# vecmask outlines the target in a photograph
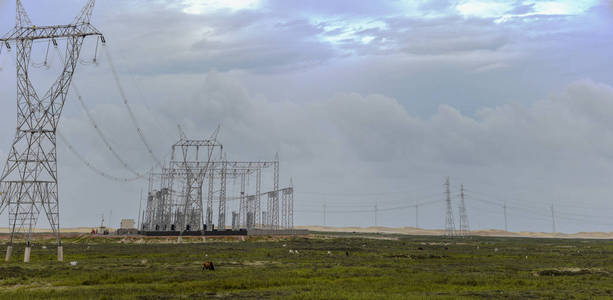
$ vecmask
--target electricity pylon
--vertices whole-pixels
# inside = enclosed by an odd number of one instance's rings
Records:
[[[470,233],[468,218],[468,217],[465,204],[465,199],[464,186],[462,183],[461,187],[460,196],[460,208],[459,206],[460,214],[459,227],[461,236],[468,236]]]
[[[90,22],[95,0],[89,0],[85,6],[71,24],[51,26],[36,26],[32,24],[20,0],[16,0],[16,26],[1,38],[0,42],[10,49],[13,44],[16,50],[17,88],[17,128],[10,152],[0,179],[2,198],[0,212],[9,207],[10,241],[5,258],[8,262],[11,256],[14,234],[27,229],[24,262],[28,262],[30,258],[30,242],[32,231],[36,224],[41,208],[44,210],[57,240],[59,261],[63,261],[63,253],[60,236],[56,142],[56,132],[60,117],[77,64],[84,39],[89,36],[98,36],[104,44],[104,37]],[[66,40],[66,52],[61,73],[44,95],[39,95],[30,80],[29,71],[31,51],[34,41],[47,40],[57,46],[57,40]]]
[[[455,227],[453,219],[453,214],[451,200],[450,188],[450,184],[449,177],[447,177],[445,182],[446,192],[446,209],[445,230],[445,235],[449,237],[451,237],[455,236]]]

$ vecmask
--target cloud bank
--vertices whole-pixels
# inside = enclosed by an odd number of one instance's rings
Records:
[[[380,209],[407,206],[417,202],[443,198],[442,181],[451,175],[455,195],[459,184],[466,184],[471,225],[478,228],[501,227],[501,202],[509,202],[511,230],[550,230],[549,206],[554,202],[562,231],[608,230],[610,168],[612,73],[606,65],[613,47],[613,26],[608,3],[555,1],[563,11],[531,1],[506,1],[498,13],[493,1],[397,1],[367,2],[329,1],[325,2],[247,1],[241,6],[225,7],[220,0],[214,8],[195,7],[192,1],[99,1],[93,22],[107,35],[107,50],[113,58],[138,120],[158,156],[164,157],[178,136],[176,126],[179,122],[191,137],[205,137],[222,122],[221,139],[233,159],[269,159],[278,151],[281,155],[283,184],[293,175],[297,193],[297,224],[322,223],[322,204],[329,205],[328,225],[370,225],[374,220],[372,209],[378,201]],[[121,184],[99,177],[86,168],[60,142],[59,153],[63,225],[97,224],[100,214],[113,211],[114,224],[122,217],[134,217],[138,210],[138,197],[146,182]],[[99,52],[99,66],[80,65],[73,83],[81,90],[94,117],[113,146],[135,169],[146,170],[154,163],[139,140],[110,75],[107,58]],[[119,177],[129,175],[105,148],[73,97],[67,103],[60,129],[83,155],[98,167]],[[5,142],[0,152],[5,156],[14,132],[15,72],[1,71],[1,86],[0,139]],[[35,24],[68,23],[78,11],[78,6],[23,2]],[[414,225],[411,207],[381,212],[380,225],[397,226]],[[444,221],[443,207],[437,204],[420,208],[420,226],[441,229]],[[7,1],[0,12],[0,28],[12,29],[14,7]],[[93,58],[95,42],[86,42],[81,58],[85,63]],[[14,61],[3,54],[0,60],[5,71],[14,69]],[[54,69],[35,74],[41,81],[51,81]],[[33,53],[33,60],[41,62],[45,45]],[[474,10],[477,2],[487,4],[482,11]]]

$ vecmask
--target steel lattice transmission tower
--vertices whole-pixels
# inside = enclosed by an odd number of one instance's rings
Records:
[[[450,182],[449,177],[447,177],[445,182],[446,192],[446,209],[445,230],[445,234],[446,236],[451,237],[455,236],[455,227],[453,218],[453,214],[451,201],[450,186]]]
[[[272,207],[268,206],[268,211],[272,213],[272,220],[271,225],[273,229],[279,229],[280,224],[279,223],[279,182],[279,156],[277,152],[275,155],[273,167],[274,171],[273,184],[273,192],[268,195],[273,197],[269,203],[272,203]]]
[[[72,78],[76,68],[84,39],[89,36],[98,36],[104,44],[104,36],[90,22],[95,0],[89,0],[80,13],[71,24],[54,26],[36,26],[32,24],[20,0],[16,0],[16,26],[0,39],[1,43],[11,50],[11,43],[16,49],[17,89],[17,130],[0,181],[2,195],[1,212],[8,207],[11,236],[5,259],[10,260],[14,233],[27,230],[24,261],[28,263],[31,249],[30,242],[32,230],[36,224],[41,209],[45,211],[51,227],[56,236],[58,247],[58,261],[64,260],[60,237],[59,224],[58,187],[56,145],[56,131]],[[66,40],[66,52],[61,73],[44,95],[39,95],[31,82],[29,73],[30,59],[33,43],[39,40],[47,40],[56,45],[58,40]]]
[[[460,191],[460,208],[459,206],[460,214],[459,227],[461,237],[462,236],[466,236],[470,235],[470,233],[468,217],[465,204],[465,199],[464,186],[462,183]]]

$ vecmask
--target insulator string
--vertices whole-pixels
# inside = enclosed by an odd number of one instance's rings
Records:
[[[32,62],[31,65],[36,68],[44,68],[48,70],[50,67],[50,65],[48,63],[48,57],[51,41],[50,39],[47,44],[44,61],[41,63],[36,63]]]

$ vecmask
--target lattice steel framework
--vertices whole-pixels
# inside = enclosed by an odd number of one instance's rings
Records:
[[[247,215],[247,205],[246,184],[246,175],[248,174],[241,174],[240,179],[240,190],[239,217],[239,226],[245,225],[247,222],[246,223]]]
[[[278,153],[275,154],[274,165],[273,192],[272,197],[273,195],[272,202],[272,210],[269,206],[268,211],[272,211],[272,219],[271,227],[274,229],[279,229],[279,172],[279,158]]]
[[[240,179],[240,195],[235,200],[240,200],[236,220],[231,223],[240,228],[253,228],[258,227],[279,228],[278,221],[276,227],[272,219],[261,218],[262,214],[260,201],[262,194],[267,194],[269,199],[267,207],[269,211],[279,215],[279,203],[278,199],[282,194],[283,198],[282,216],[284,228],[289,227],[293,219],[293,189],[278,189],[265,193],[261,193],[262,175],[263,169],[274,168],[273,186],[278,188],[279,172],[279,165],[278,156],[272,161],[228,161],[224,153],[220,150],[219,160],[212,160],[210,150],[212,146],[222,148],[221,144],[196,143],[196,140],[188,140],[183,138],[173,145],[173,152],[180,153],[181,159],[174,153],[168,166],[163,168],[161,173],[152,173],[149,185],[149,195],[142,230],[149,231],[186,230],[186,225],[190,225],[191,231],[204,227],[192,227],[200,225],[195,220],[202,217],[207,230],[214,230],[214,200],[218,196],[217,229],[222,230],[226,229],[227,201],[227,179]],[[246,182],[251,175],[256,175],[255,194],[248,194]],[[204,159],[192,150],[182,150],[195,146],[208,148],[208,156]],[[203,186],[207,187],[206,211],[203,213],[202,195]],[[160,184],[159,188],[154,188],[153,178],[159,178]],[[204,180],[208,180],[206,186]]]
[[[95,0],[89,0],[71,24],[54,26],[36,26],[32,24],[20,0],[16,0],[16,25],[12,30],[3,36],[0,40],[9,50],[13,44],[16,50],[17,88],[17,128],[10,152],[0,179],[2,195],[2,210],[8,207],[9,211],[10,241],[7,250],[6,260],[10,260],[14,234],[26,229],[26,249],[24,261],[29,261],[30,242],[32,230],[35,226],[41,209],[45,211],[51,227],[56,236],[58,247],[58,260],[63,260],[63,256],[60,235],[56,142],[56,132],[62,111],[77,64],[84,39],[89,36],[98,36],[104,44],[104,36],[90,22]],[[29,70],[32,47],[34,42],[40,40],[50,40],[55,46],[60,39],[66,41],[66,53],[61,74],[42,97],[38,94],[30,80]]]
[[[171,157],[169,168],[171,170],[181,170],[184,172],[183,181],[183,194],[177,204],[182,208],[182,213],[177,210],[176,223],[181,232],[193,230],[204,230],[205,218],[203,211],[203,207],[202,190],[204,181],[211,169],[211,164],[213,156],[218,152],[220,158],[224,147],[215,140],[220,129],[218,128],[208,140],[193,140],[187,139],[183,134],[179,141],[172,146]],[[174,178],[175,172],[168,172],[171,178]],[[180,152],[180,157],[177,156],[177,152]]]
[[[465,199],[464,186],[462,183],[460,191],[460,205],[459,209],[460,211],[459,228],[460,232],[458,233],[462,236],[466,236],[470,235],[469,223],[468,218],[467,212],[465,204]]]
[[[446,236],[451,237],[455,236],[455,227],[453,217],[452,205],[451,203],[450,182],[449,177],[447,177],[445,182],[446,194],[446,209],[445,228],[445,232]]]
[[[290,187],[281,190],[282,200],[282,222],[281,226],[286,229],[293,229],[293,188],[290,183]]]
[[[262,170],[260,167],[257,171],[256,176],[256,189],[254,215],[255,213],[254,220],[256,226],[261,226],[263,221],[261,218],[261,188]]]
[[[208,179],[207,199],[206,218],[206,229],[208,230],[212,230],[213,228],[213,211],[214,189],[214,174],[211,172],[209,172]]]

